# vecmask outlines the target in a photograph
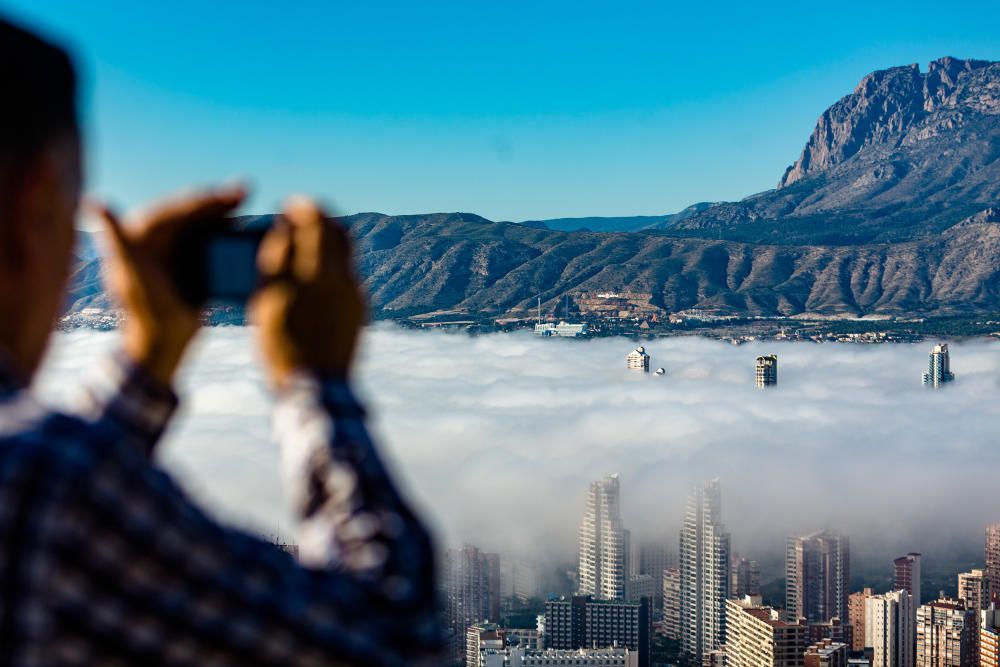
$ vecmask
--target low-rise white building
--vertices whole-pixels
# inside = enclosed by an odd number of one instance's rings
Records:
[[[609,648],[564,650],[560,649],[534,650],[518,648],[507,648],[502,650],[488,649],[481,653],[480,667],[639,667],[638,653],[622,647],[607,647]]]
[[[548,323],[539,323],[535,325],[534,330],[535,335],[546,337],[576,337],[585,336],[588,332],[586,323],[569,323],[561,320],[558,324]]]

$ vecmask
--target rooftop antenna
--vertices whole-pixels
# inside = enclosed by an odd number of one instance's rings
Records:
[[[538,323],[541,324],[541,302],[540,293],[538,296],[538,303],[537,310],[538,314],[537,319],[538,317]]]

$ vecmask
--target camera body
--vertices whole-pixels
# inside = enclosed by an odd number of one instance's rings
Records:
[[[193,306],[200,307],[210,301],[242,305],[246,302],[259,285],[260,279],[257,264],[258,250],[265,235],[278,217],[272,214],[220,219],[190,226],[175,242],[172,265],[173,278],[183,298]]]

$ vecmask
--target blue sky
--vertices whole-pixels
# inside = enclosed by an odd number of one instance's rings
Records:
[[[1000,2],[827,3],[507,2],[251,2],[18,0],[3,4],[5,12],[70,43],[83,63],[91,190],[125,207],[186,187],[244,176],[255,186],[249,211],[271,211],[290,192],[316,193],[345,213],[374,210],[392,214],[466,210],[503,221],[567,216],[671,213],[697,201],[735,199],[772,187],[801,150],[819,114],[873,69],[931,60],[946,55],[1000,60]]]

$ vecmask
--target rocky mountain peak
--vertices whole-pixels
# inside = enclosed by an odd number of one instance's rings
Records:
[[[944,57],[931,62],[926,73],[922,73],[917,64],[876,71],[864,77],[852,93],[838,101],[822,114],[800,158],[786,170],[777,187],[785,188],[810,175],[830,169],[871,146],[894,148],[901,143],[908,132],[941,110],[955,107],[960,91],[985,100],[980,111],[1000,111],[1000,63],[978,60]],[[989,76],[970,76],[984,70],[989,70]],[[949,119],[953,125],[957,119]]]

